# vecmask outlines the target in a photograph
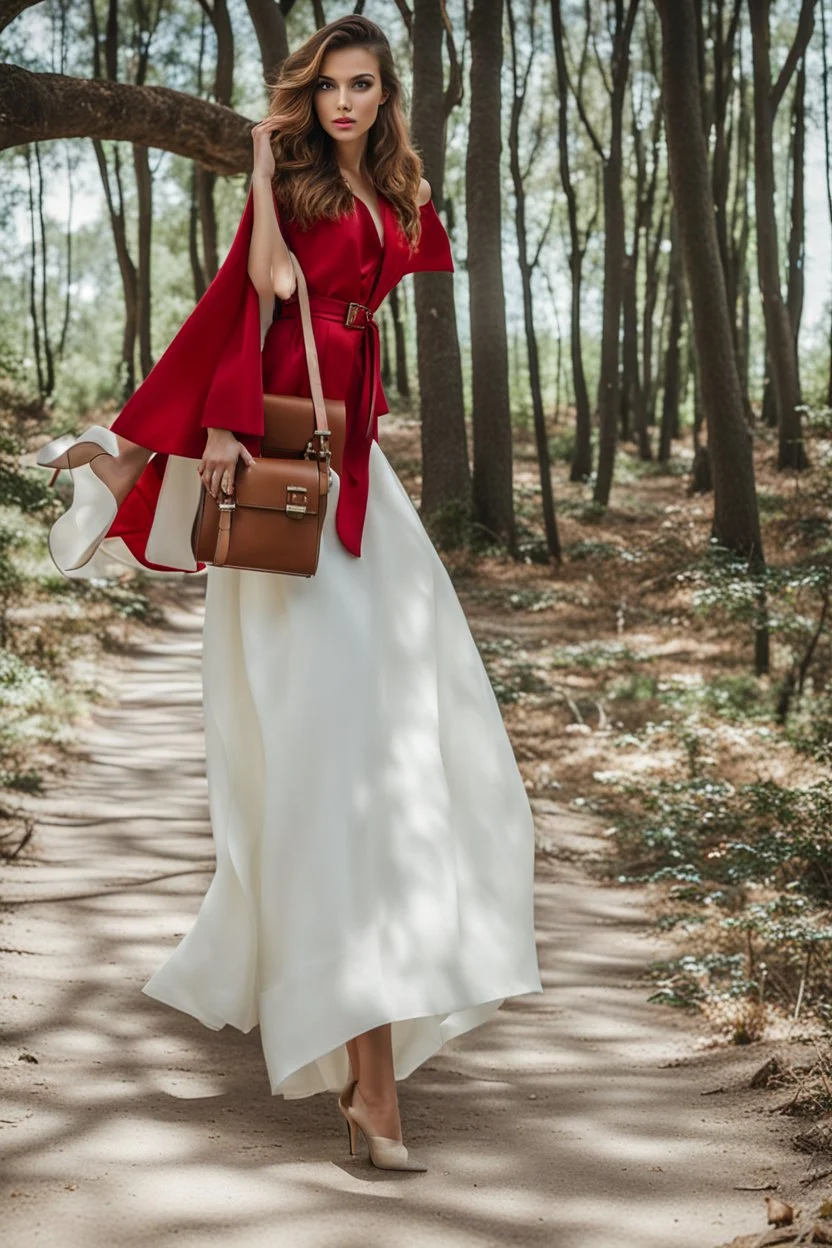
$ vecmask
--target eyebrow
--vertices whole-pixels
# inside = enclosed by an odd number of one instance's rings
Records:
[[[370,71],[364,72],[353,75],[351,80],[354,80],[358,78],[373,78],[375,77]],[[336,81],[331,77],[320,73],[317,78],[329,81]]]

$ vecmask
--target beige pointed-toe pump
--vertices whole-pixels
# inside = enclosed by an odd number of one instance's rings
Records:
[[[367,1142],[371,1162],[379,1168],[425,1172],[428,1167],[414,1158],[402,1141],[388,1137],[372,1134],[369,1129],[369,1123],[363,1111],[355,1107],[352,1103],[357,1081],[351,1075],[338,1097],[338,1106],[347,1122],[349,1139],[350,1155],[355,1157],[357,1136],[359,1130],[363,1133]]]

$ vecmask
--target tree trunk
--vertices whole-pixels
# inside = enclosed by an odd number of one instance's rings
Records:
[[[511,44],[513,93],[509,131],[510,165],[515,198],[515,217],[523,306],[529,384],[531,393],[534,431],[541,489],[542,509],[548,556],[556,562],[561,562],[561,548],[555,512],[550,454],[544,409],[538,346],[535,323],[532,281],[540,250],[539,244],[535,257],[530,259],[526,209],[526,178],[542,141],[543,119],[539,119],[525,170],[521,167],[520,150],[520,131],[529,75],[532,70],[535,46],[533,16],[529,20],[529,51],[526,69],[522,79],[519,73],[512,0],[507,0]]]
[[[832,143],[830,139],[829,67],[828,60],[828,34],[827,30],[825,0],[821,0],[822,46],[822,76],[823,98],[825,167],[825,177],[828,214],[832,224]],[[832,407],[832,316],[830,316],[829,331],[829,346],[830,354],[826,401],[827,406]]]
[[[133,158],[137,192],[137,203],[138,263],[136,271],[136,303],[140,364],[142,376],[146,378],[153,365],[151,346],[151,249],[152,227],[152,177],[149,164],[148,148],[134,144]]]
[[[803,469],[809,466],[802,435],[801,398],[794,335],[787,307],[782,298],[775,202],[775,184],[772,131],[777,102],[771,82],[769,19],[769,0],[749,0],[752,37],[754,83],[755,137],[755,192],[758,271],[766,330],[766,342],[771,368],[770,374],[779,430],[778,467]]]
[[[410,398],[410,390],[407,358],[405,328],[401,312],[401,299],[398,287],[394,287],[390,292],[388,299],[393,327],[395,362],[395,378],[397,393],[404,398]]]
[[[103,143],[97,139],[92,140],[108,208],[116,253],[122,284],[125,312],[125,320],[122,338],[122,355],[120,373],[122,394],[125,400],[133,393],[136,384],[135,369],[135,349],[138,325],[137,282],[136,269],[128,249],[120,173],[120,160],[117,146],[114,152],[114,179],[118,195],[118,205],[114,198]]]
[[[683,265],[675,210],[671,222],[671,240],[672,248],[669,275],[670,291],[670,320],[664,366],[664,379],[659,454],[660,461],[666,463],[670,460],[671,443],[678,430],[681,374],[681,340],[683,325]]]
[[[631,0],[626,19],[623,14],[623,4],[616,4],[616,27],[613,50],[612,91],[610,96],[611,134],[609,148],[603,171],[605,238],[601,363],[599,386],[599,450],[598,467],[593,499],[604,507],[608,505],[612,484],[617,443],[620,394],[619,363],[619,337],[624,286],[625,242],[625,225],[622,183],[622,137],[624,100],[629,71],[629,45],[638,0]]]
[[[276,81],[282,63],[290,53],[285,19],[292,5],[275,3],[275,0],[246,0],[246,4],[259,45],[265,83],[268,87]]]
[[[646,400],[641,381],[638,344],[638,316],[636,283],[638,267],[638,246],[634,237],[633,249],[625,264],[623,307],[623,360],[627,394],[633,421],[633,431],[638,445],[639,459],[649,462],[653,457],[647,425],[647,415]]]
[[[724,273],[719,251],[705,139],[702,131],[694,0],[655,0],[663,27],[663,78],[670,173],[694,328],[702,402],[707,418],[715,497],[713,534],[722,545],[745,556],[754,564],[762,564],[763,555],[750,435],[745,420],[729,319]]]
[[[492,540],[503,541],[514,555],[517,551],[513,499],[512,464],[512,431],[509,392],[505,300],[501,256],[501,89],[503,0],[474,0],[470,18],[471,63],[470,76],[470,117],[466,163],[466,187],[471,334],[474,458],[474,502],[477,521]]]
[[[797,75],[792,108],[792,192],[790,210],[791,225],[788,243],[788,272],[787,305],[795,340],[795,353],[799,371],[799,333],[804,300],[805,220],[805,107],[806,69],[804,57]]]
[[[663,316],[660,322],[659,339],[656,352],[657,364],[654,369],[653,357],[654,320],[660,285],[660,263],[661,247],[664,237],[667,206],[666,200],[661,211],[652,246],[647,248],[645,258],[645,291],[642,318],[642,383],[645,394],[647,423],[648,427],[654,424],[657,392],[657,374],[661,370],[662,338],[665,323]]]
[[[199,211],[197,195],[197,182],[198,166],[193,164],[191,168],[190,189],[190,201],[188,227],[188,250],[194,287],[195,299],[198,303],[207,288],[207,283],[199,252],[197,237],[199,222]]]
[[[582,270],[586,244],[581,245],[577,217],[577,199],[572,181],[569,162],[568,125],[568,83],[563,41],[563,32],[560,0],[551,0],[551,18],[554,41],[559,104],[558,127],[560,180],[566,198],[570,240],[569,263],[571,282],[571,330],[570,337],[571,359],[576,410],[575,423],[575,447],[570,469],[570,481],[582,481],[588,479],[592,471],[591,415],[582,354],[581,306]]]
[[[418,372],[420,399],[422,471],[421,515],[426,519],[446,514],[449,523],[444,527],[443,538],[447,543],[459,535],[471,516],[471,476],[468,458],[463,386],[452,273],[415,273],[414,278]],[[413,41],[412,136],[424,159],[424,175],[430,183],[436,210],[442,211],[444,196],[445,142],[445,102],[443,97],[442,16],[440,0],[417,0],[414,6]],[[398,335],[401,329],[397,322],[397,367],[406,367],[399,356]]]

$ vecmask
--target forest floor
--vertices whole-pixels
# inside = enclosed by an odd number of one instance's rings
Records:
[[[214,868],[203,763],[200,689],[202,581],[155,582],[152,592],[165,611],[162,627],[132,626],[129,645],[110,645],[92,674],[105,696],[78,723],[74,742],[55,759],[43,794],[20,798],[36,822],[34,836],[3,872],[0,943],[3,1021],[0,1197],[4,1240],[11,1248],[202,1245],[366,1248],[396,1242],[455,1246],[546,1245],[556,1248],[716,1248],[736,1236],[766,1229],[766,1194],[814,1208],[825,1193],[792,1143],[799,1126],[778,1112],[784,1092],[748,1084],[771,1054],[800,1062],[815,1042],[810,1027],[740,1047],[718,1044],[700,1016],[652,1003],[648,967],[676,947],[655,925],[663,898],[654,886],[614,883],[610,829],[604,811],[604,774],[616,769],[635,775],[681,766],[677,742],[638,732],[656,708],[650,700],[623,697],[611,686],[648,662],[672,683],[717,667],[740,672],[750,656],[689,621],[665,585],[660,604],[632,564],[665,541],[707,544],[708,502],[687,499],[680,478],[645,476],[616,490],[615,507],[590,531],[578,512],[580,486],[568,487],[576,511],[563,510],[562,535],[571,557],[560,571],[495,557],[446,559],[496,688],[535,813],[537,831],[536,920],[544,995],[508,1000],[490,1023],[452,1042],[399,1086],[405,1139],[430,1167],[426,1175],[396,1175],[349,1157],[334,1097],[270,1098],[258,1033],[215,1032],[146,998],[139,990],[191,923]],[[732,725],[706,743],[731,774],[811,775],[811,765],[786,744],[761,740],[752,721],[747,736]],[[412,423],[389,421],[381,444],[414,494],[419,438]],[[535,499],[533,464],[518,458],[519,496]]]

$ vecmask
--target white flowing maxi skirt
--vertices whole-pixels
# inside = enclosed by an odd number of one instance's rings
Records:
[[[494,694],[452,583],[409,497],[377,442],[372,443],[369,498],[360,559],[345,551],[334,529],[339,480],[333,475],[317,573],[311,579],[212,567],[207,572],[203,665],[206,762],[216,869],[193,926],[141,991],[218,1029],[228,1023],[246,1033],[258,1023],[272,1093],[292,1099],[342,1087],[349,1073],[348,1038],[391,1021],[395,1079],[403,1079],[451,1039],[483,1023],[508,997],[541,991],[533,916],[534,832],[530,806]]]

